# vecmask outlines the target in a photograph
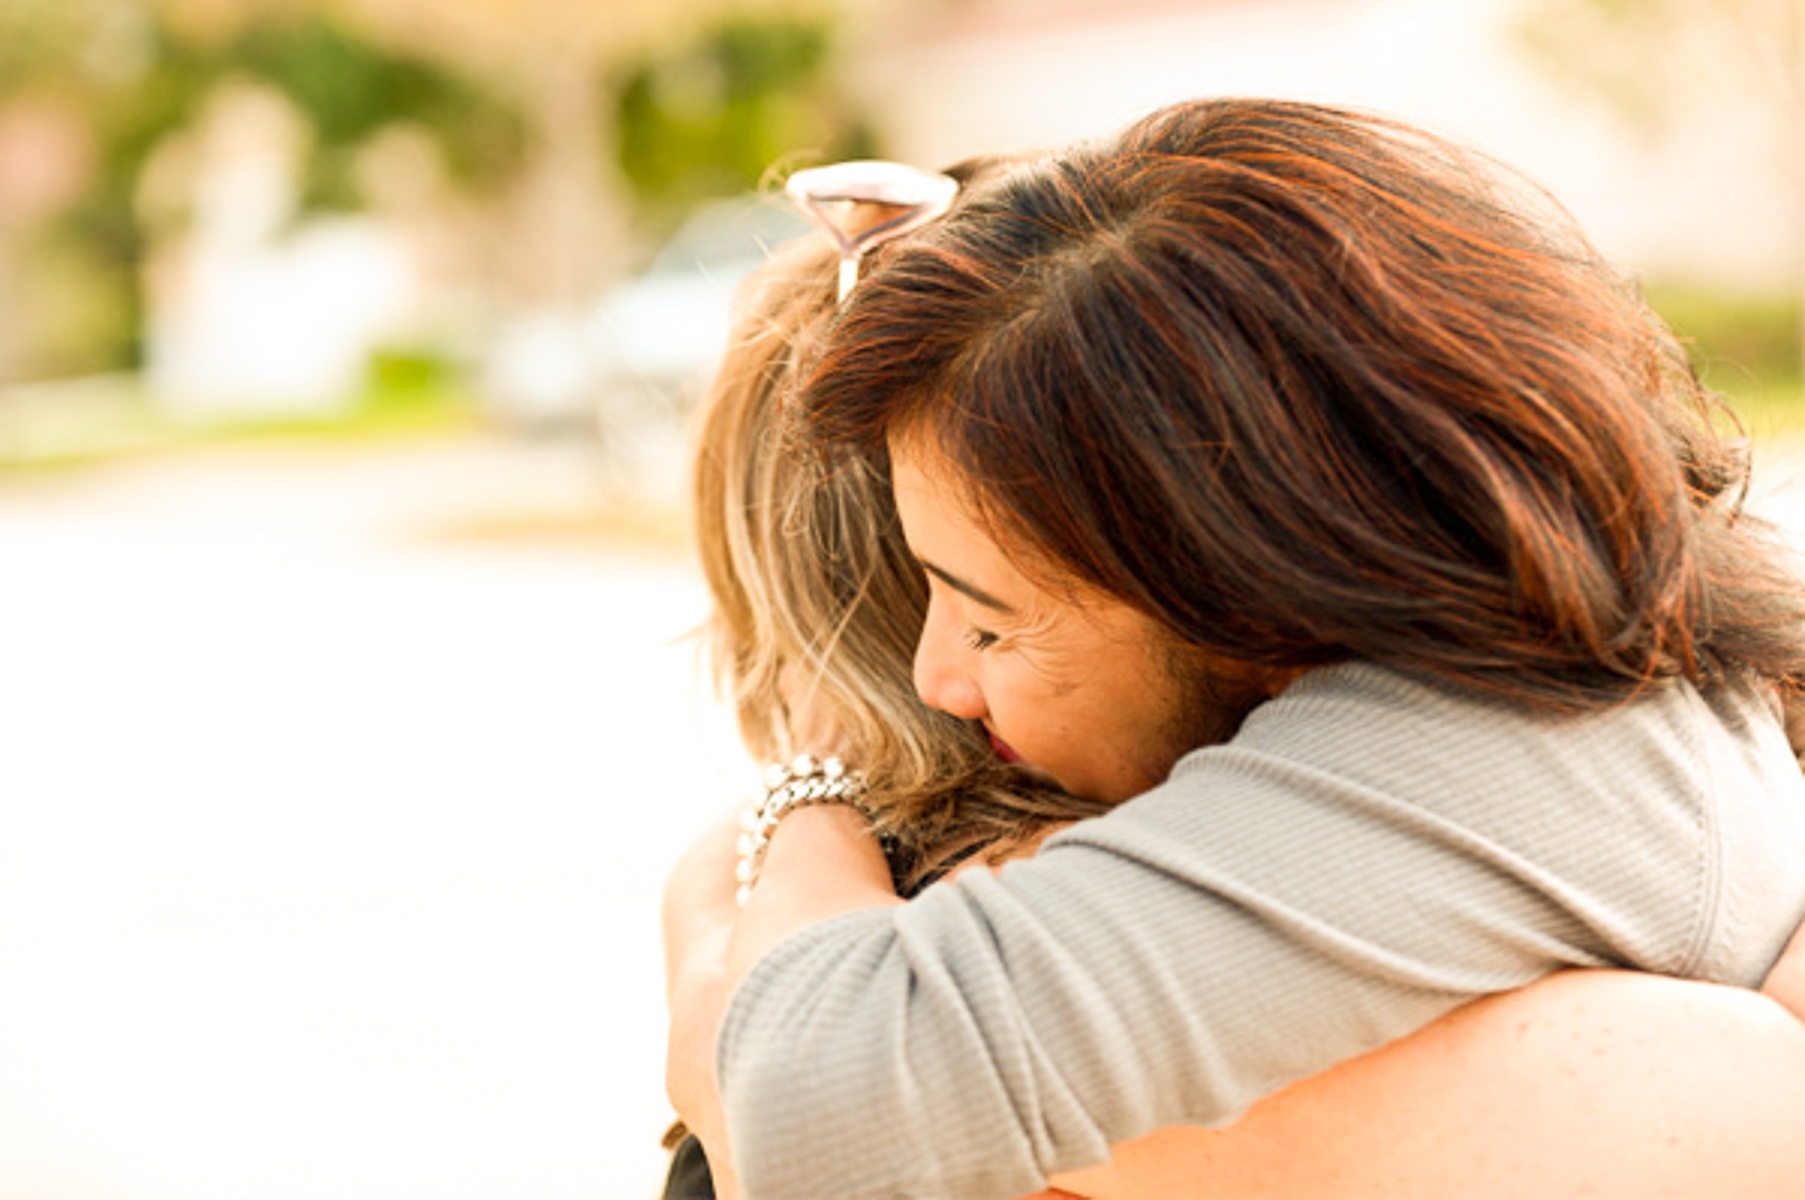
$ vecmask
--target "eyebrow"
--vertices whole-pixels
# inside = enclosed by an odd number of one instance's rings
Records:
[[[916,562],[925,571],[934,576],[953,589],[981,605],[1006,615],[1015,615],[1015,609],[1007,603],[976,586],[925,560],[917,558]]]

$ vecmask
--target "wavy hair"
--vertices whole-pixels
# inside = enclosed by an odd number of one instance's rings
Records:
[[[796,453],[785,409],[796,368],[820,327],[836,311],[834,254],[812,236],[780,250],[741,290],[729,350],[699,412],[693,475],[695,537],[713,608],[702,635],[715,680],[736,713],[743,738],[754,755],[774,760],[811,747],[795,745],[786,698],[803,697],[838,723],[848,758],[867,772],[879,832],[887,837],[899,886],[914,891],[957,859],[983,848],[1002,855],[1050,824],[1096,815],[1104,806],[1059,792],[1000,762],[980,727],[926,708],[914,693],[911,662],[926,608],[926,582],[901,537],[886,480],[858,455]],[[954,173],[971,176],[980,165],[970,164]]]
[[[1480,156],[1386,118],[1304,103],[1227,99],[1177,104],[1115,137],[1021,169],[935,226],[880,253],[809,367],[798,412],[807,434],[833,454],[854,448],[880,467],[891,434],[926,435],[970,481],[971,499],[1005,545],[1027,546],[1028,565],[1093,586],[1142,610],[1194,647],[1281,670],[1358,658],[1435,675],[1557,712],[1598,708],[1672,675],[1712,686],[1730,671],[1752,670],[1794,692],[1805,677],[1805,597],[1797,570],[1773,531],[1741,513],[1747,450],[1717,425],[1722,408],[1697,379],[1676,339],[1549,198]]]

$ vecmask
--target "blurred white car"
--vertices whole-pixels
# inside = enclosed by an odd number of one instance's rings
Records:
[[[778,194],[761,194],[710,203],[698,209],[639,274],[607,291],[591,308],[579,311],[547,311],[515,317],[495,338],[487,356],[484,388],[499,418],[510,424],[539,428],[599,427],[604,438],[663,410],[682,415],[720,359],[727,339],[731,299],[738,284],[767,258],[772,246],[808,232],[807,222]]]
[[[780,194],[764,194],[711,203],[697,210],[665,245],[641,274],[609,291],[586,318],[585,335],[605,404],[609,391],[622,388],[651,388],[668,395],[692,386],[718,362],[726,342],[731,298],[739,283],[767,259],[773,246],[809,232],[810,226]]]

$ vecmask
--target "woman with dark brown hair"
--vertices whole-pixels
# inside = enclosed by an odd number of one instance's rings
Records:
[[[1805,598],[1776,545],[1736,508],[1743,470],[1671,337],[1554,213],[1527,210],[1467,155],[1399,125],[1315,106],[1225,100],[1168,109],[1107,144],[1048,159],[875,258],[840,318],[803,394],[812,433],[890,473],[902,526],[930,589],[914,676],[929,703],[985,727],[1000,754],[1114,810],[1054,837],[1035,859],[961,877],[900,904],[861,814],[831,803],[777,808],[758,848],[762,873],[728,939],[723,976],[674,993],[680,1037],[696,1039],[736,983],[718,1060],[734,1157],[753,1197],[1017,1195],[1162,1126],[1226,1124],[1278,1089],[1413,1033],[1458,1007],[1574,966],[1617,966],[1754,987],[1805,913],[1805,789],[1779,714],[1805,676]],[[706,1111],[712,1073],[678,1062],[672,1091]]]
[[[1578,1178],[1643,1197],[1651,1180],[1683,1182],[1694,1148],[1624,1158],[1654,1130],[1680,1121],[1699,1137],[1713,1124],[1736,1131],[1717,1143],[1762,1163],[1760,1178],[1788,1179],[1805,1165],[1786,1153],[1761,1154],[1788,1131],[1763,1114],[1785,1109],[1773,1081],[1805,1077],[1805,1030],[1752,995],[1616,972],[1569,973],[1449,1015],[1420,1033],[1264,1101],[1228,1130],[1169,1129],[1112,1149],[1109,1165],[1058,1178],[1068,1195],[1163,1200],[1188,1192],[1247,1198],[1308,1194],[1321,1200],[1384,1193],[1471,1194],[1475,1160],[1508,1149],[1521,1153],[1516,1169],[1484,1175],[1499,1194],[1547,1193]],[[910,694],[909,659],[926,605],[926,588],[897,533],[886,487],[857,463],[786,453],[783,403],[794,368],[834,309],[833,258],[825,245],[787,246],[751,283],[727,358],[703,409],[696,465],[696,538],[715,607],[706,636],[718,677],[740,718],[748,747],[758,758],[786,758],[811,734],[793,726],[797,701],[831,715],[841,749],[867,766],[866,812],[885,835],[893,877],[906,896],[958,863],[1024,855],[1047,829],[1107,808],[1037,784],[990,753],[980,727],[926,709]],[[704,1200],[717,1192],[697,1141],[681,1140],[664,1191],[669,1200]],[[1563,1129],[1583,1129],[1591,1174],[1577,1176],[1561,1152]],[[1651,1080],[1642,1059],[1657,1044],[1689,1069]],[[730,865],[705,858],[680,873],[730,888]],[[1736,1078],[1739,1102],[1726,1104],[1712,1083]],[[1610,1124],[1572,1114],[1623,1111],[1628,1100],[1637,1107]],[[1720,1195],[1750,1191],[1714,1173]],[[1501,1104],[1522,1115],[1506,1126],[1494,1117]],[[1582,1049],[1583,1072],[1560,1060]]]
[[[799,707],[827,715],[840,750],[861,762],[868,787],[860,804],[882,836],[899,893],[910,896],[950,870],[1026,855],[1049,830],[1108,808],[1047,786],[994,755],[980,726],[925,708],[912,693],[909,661],[926,607],[926,587],[897,530],[886,486],[857,462],[786,453],[784,406],[793,372],[835,307],[833,254],[812,240],[780,249],[743,293],[735,335],[700,414],[695,475],[695,533],[714,609],[705,631],[710,660],[756,758],[787,760],[813,735],[796,724]],[[1257,1197],[1304,1189],[1323,1200],[1360,1194],[1361,1178],[1430,1189],[1468,1169],[1472,1156],[1508,1144],[1499,1131],[1470,1123],[1476,1098],[1488,1113],[1501,1097],[1527,1102],[1536,1055],[1584,1045],[1592,1069],[1583,1079],[1567,1079],[1537,1109],[1541,1128],[1558,1127],[1559,1114],[1649,1091],[1634,1058],[1648,1041],[1700,1047],[1694,1059],[1741,1078],[1744,1093],[1760,1093],[1759,1080],[1791,1069],[1805,1077],[1805,1029],[1761,1010],[1755,998],[1615,973],[1556,979],[1448,1019],[1355,1065],[1275,1097],[1224,1134],[1173,1129],[1116,1149],[1109,1167],[1059,1180],[1077,1195],[1169,1200],[1172,1181],[1203,1171],[1226,1196]],[[699,1143],[676,1129],[667,1200],[704,1200],[717,1194]],[[1746,1146],[1772,1136],[1747,1114],[1751,1099],[1731,1108]],[[1667,1166],[1643,1159],[1637,1176],[1619,1169],[1609,1177],[1627,1188]],[[1683,1113],[1697,1089],[1668,1085],[1669,1103]],[[685,873],[728,883],[728,867],[703,865]],[[1548,1140],[1533,1127],[1518,1126],[1510,1144]],[[971,193],[982,164],[953,169]],[[1645,1117],[1629,1123],[1613,1145],[1647,1127]],[[1520,1190],[1533,1182],[1519,1172],[1507,1180]],[[1594,1146],[1606,1137],[1595,1123],[1588,1132]]]

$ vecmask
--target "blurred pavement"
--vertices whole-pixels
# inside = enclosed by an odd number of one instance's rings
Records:
[[[703,612],[703,590],[682,548],[608,547],[594,538],[486,539],[470,531],[582,508],[592,479],[583,455],[567,448],[467,442],[377,448],[257,447],[0,481],[0,558],[8,585],[0,614],[0,745],[0,1195],[28,1200],[316,1200],[636,1198],[653,1195],[663,1166],[662,995],[655,913],[663,870],[702,820],[734,800],[745,769],[680,637]]]

